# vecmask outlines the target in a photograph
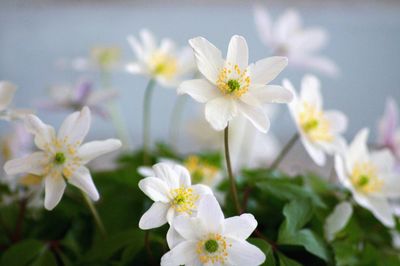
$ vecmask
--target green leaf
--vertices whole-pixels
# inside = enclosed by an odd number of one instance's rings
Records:
[[[310,201],[306,199],[300,199],[291,202],[284,207],[283,213],[286,218],[281,227],[279,231],[278,243],[285,245],[294,245],[303,246],[306,250],[315,255],[321,258],[326,261],[329,261],[330,258],[328,250],[326,245],[322,238],[309,229],[302,229],[311,219],[313,215],[313,211],[312,206]]]
[[[278,253],[279,263],[280,266],[302,266],[302,264],[298,263],[298,262],[287,257],[283,254],[282,253]]]
[[[8,265],[17,266],[31,265],[31,263],[40,253],[44,248],[44,244],[37,240],[33,239],[29,239],[20,242],[12,246],[6,251],[2,257],[0,265],[3,266],[10,266]]]
[[[53,253],[50,250],[46,250],[40,254],[35,260],[32,264],[31,266],[56,266],[58,265],[55,257]]]
[[[262,250],[266,257],[265,263],[261,265],[263,266],[275,266],[276,264],[276,263],[272,246],[264,240],[257,238],[251,238],[247,240],[252,244],[256,246]]]

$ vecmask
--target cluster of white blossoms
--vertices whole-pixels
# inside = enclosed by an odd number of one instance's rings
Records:
[[[168,223],[170,227],[167,234],[167,242],[171,250],[162,257],[161,265],[185,265],[189,266],[200,265],[261,265],[266,257],[260,249],[246,241],[257,226],[257,222],[251,213],[225,219],[221,209],[211,189],[203,184],[191,185],[191,177],[188,170],[182,166],[170,163],[159,163],[153,166],[152,176],[147,177],[139,182],[140,189],[154,202],[150,208],[140,219],[139,227],[144,230],[156,228]]]

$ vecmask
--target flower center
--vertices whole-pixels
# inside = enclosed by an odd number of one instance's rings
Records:
[[[194,193],[192,188],[188,188],[180,187],[182,188],[172,189],[171,192],[172,199],[171,203],[171,207],[176,211],[180,213],[186,213],[190,215],[192,214],[195,209],[195,203],[198,199],[199,197],[198,195]]]
[[[192,155],[194,156],[190,156],[185,160],[184,164],[185,166],[189,171],[191,175],[192,181],[193,183],[197,184],[199,183],[208,184],[212,183],[213,179],[215,178],[218,171],[217,167],[214,166],[206,162],[197,156]]]
[[[56,165],[57,164],[60,165],[65,163],[66,159],[66,158],[65,154],[61,152],[57,152],[54,157],[54,161]]]
[[[178,63],[176,58],[167,54],[160,52],[156,52],[151,56],[150,61],[150,67],[152,70],[153,74],[163,76],[168,79],[172,79],[177,72],[178,68]]]
[[[235,65],[228,63],[220,72],[217,79],[216,83],[218,88],[224,95],[228,95],[236,98],[240,98],[243,94],[247,92],[249,88],[251,80],[247,73],[247,70],[241,70],[237,64]]]
[[[383,184],[382,182],[383,181],[378,178],[377,173],[376,167],[373,164],[369,163],[356,163],[353,168],[352,171],[351,176],[350,178],[352,183],[355,187],[356,189],[366,193],[376,192],[376,191],[380,190]]]
[[[91,53],[92,57],[99,66],[103,68],[109,68],[119,60],[120,56],[121,53],[119,48],[115,47],[96,47],[92,49]]]
[[[325,118],[323,112],[318,110],[315,106],[305,102],[302,106],[298,116],[299,120],[299,123],[301,127],[307,135],[312,141],[324,141],[329,142],[333,141],[333,137],[331,133],[329,121]]]
[[[211,233],[203,240],[198,241],[196,251],[198,255],[199,259],[201,263],[206,264],[211,262],[212,264],[217,263],[223,264],[226,262],[228,254],[228,249],[231,245],[227,243],[226,239],[219,234],[215,234]]]

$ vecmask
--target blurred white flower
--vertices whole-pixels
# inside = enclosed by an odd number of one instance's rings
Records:
[[[4,167],[7,174],[14,175],[24,173],[28,173],[36,176],[40,176],[45,185],[45,200],[44,205],[46,209],[51,210],[59,203],[66,187],[66,181],[71,184],[77,187],[86,193],[94,200],[99,200],[99,195],[89,171],[84,165],[99,156],[115,150],[121,147],[121,141],[114,139],[110,139],[103,141],[94,141],[81,145],[89,130],[91,119],[90,108],[84,107],[81,112],[76,112],[68,116],[63,122],[57,136],[53,127],[45,124],[37,117],[33,115],[28,115],[25,119],[25,125],[28,131],[34,135],[34,140],[35,144],[41,151],[36,152],[18,159],[11,160],[6,163]]]
[[[395,161],[393,156],[388,149],[372,152],[368,152],[367,141],[369,132],[368,129],[363,129],[357,135],[351,144],[342,156],[336,154],[335,161],[335,168],[340,181],[344,187],[350,190],[356,202],[363,207],[369,209],[374,215],[378,219],[387,227],[395,227],[394,215],[395,211],[389,202],[390,198],[400,198],[400,175],[394,171],[394,165]]]
[[[83,81],[78,83],[76,87],[69,87],[65,86],[53,87],[50,90],[50,99],[48,100],[38,102],[37,105],[40,108],[51,111],[76,111],[81,110],[84,106],[88,106],[94,113],[104,118],[110,116],[105,105],[105,104],[116,98],[118,94],[117,90],[106,89],[108,90],[102,89],[93,89],[93,85],[91,82]]]
[[[326,44],[328,40],[328,34],[323,28],[317,27],[303,28],[301,18],[298,12],[292,9],[288,10],[284,13],[273,23],[271,17],[266,9],[260,6],[256,6],[254,11],[256,28],[263,44],[272,49],[274,55],[288,56],[291,65],[307,68],[311,70],[315,70],[333,76],[338,75],[339,70],[335,63],[329,58],[317,54]]]
[[[175,43],[170,39],[166,38],[162,39],[160,44],[158,47],[156,39],[150,31],[144,29],[140,31],[141,44],[134,36],[128,36],[129,43],[136,57],[136,61],[128,64],[125,69],[130,73],[144,75],[155,80],[162,85],[166,87],[176,87],[182,80],[184,76],[194,72],[195,67],[193,53],[189,47],[184,47],[179,50],[177,50]]]
[[[334,110],[323,111],[323,101],[320,90],[320,82],[315,76],[307,75],[302,79],[300,96],[297,94],[293,86],[288,80],[284,80],[283,85],[294,93],[294,99],[289,105],[289,109],[292,117],[296,125],[302,143],[310,156],[316,164],[321,166],[325,164],[326,160],[326,154],[332,155],[335,153],[343,151],[346,145],[345,139],[341,135],[347,128],[347,117],[342,112]]]
[[[10,109],[9,106],[11,103],[14,97],[14,95],[17,89],[15,85],[7,81],[0,81],[0,119],[8,121],[13,120],[21,119],[28,114],[32,114],[32,111],[27,109]]]
[[[195,185],[192,185],[190,175],[187,169],[177,164],[165,163],[158,163],[153,166],[153,171],[148,173],[152,175],[143,179],[139,183],[139,188],[154,202],[148,211],[144,213],[139,222],[139,227],[144,230],[156,228],[161,226],[167,223],[171,224],[175,217],[179,215],[184,215],[189,216],[196,215],[198,203],[201,197],[206,194],[212,194],[211,189],[204,185],[199,184]]]
[[[270,122],[263,109],[261,104],[268,103],[287,103],[291,101],[292,97],[291,92],[277,85],[266,85],[271,81],[287,66],[287,58],[283,57],[272,57],[263,59],[258,61],[254,64],[248,65],[248,47],[246,41],[243,37],[235,35],[231,38],[228,49],[226,60],[222,58],[221,51],[203,37],[198,37],[188,41],[194,50],[198,69],[205,78],[185,81],[178,87],[178,94],[187,94],[197,101],[205,104],[205,115],[206,119],[215,130],[219,131],[225,129],[229,122],[235,117],[240,114],[250,120],[255,127],[262,132],[267,132],[270,126]]]
[[[226,219],[215,197],[211,195],[206,195],[200,202],[197,217],[188,218],[184,216],[180,216],[175,219],[172,225],[175,230],[180,234],[181,240],[172,244],[168,242],[171,250],[162,257],[161,262],[161,266],[174,265],[184,265],[188,266],[205,265],[224,265],[231,266],[243,265],[254,266],[262,264],[266,258],[264,253],[257,247],[247,242],[246,239],[250,236],[257,226],[257,222],[252,214],[244,214]]]
[[[336,205],[335,209],[333,211],[327,218],[324,226],[324,230],[325,236],[328,241],[333,241],[335,238],[336,233],[340,232],[347,224],[352,215],[353,211],[353,207],[352,206],[349,202],[345,201],[343,201]]]
[[[397,159],[397,168],[400,173],[400,136],[399,115],[397,104],[393,98],[389,98],[386,102],[386,107],[385,112],[383,116],[379,122],[378,131],[378,146],[389,149]]]

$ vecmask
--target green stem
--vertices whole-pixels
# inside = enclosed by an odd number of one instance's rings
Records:
[[[126,128],[126,124],[123,118],[122,112],[120,107],[115,100],[109,104],[109,108],[112,121],[114,125],[118,138],[127,146],[125,147],[130,147],[130,140],[129,138],[128,129]],[[101,82],[103,90],[104,89],[111,89],[112,87],[111,82],[111,78],[110,74],[108,70],[103,69],[100,73],[101,77]]]
[[[170,138],[171,146],[175,146],[176,145],[179,138],[180,125],[181,125],[183,111],[186,101],[187,103],[187,99],[188,98],[183,95],[182,96],[178,96],[172,112],[170,126],[170,130],[169,135],[170,133]]]
[[[155,81],[154,79],[150,79],[146,87],[145,92],[143,110],[143,163],[146,165],[150,163],[149,160],[149,153],[148,155],[149,149],[151,136],[150,136],[151,114],[151,101],[152,93],[154,89]]]
[[[96,225],[97,225],[102,236],[105,238],[107,235],[104,225],[98,213],[96,208],[91,200],[86,194],[87,193],[82,192],[82,194],[87,205],[95,221]]]
[[[285,157],[292,148],[299,138],[299,134],[297,133],[292,136],[292,137],[284,147],[280,154],[278,156],[271,165],[270,170],[275,170],[280,164]]]
[[[233,198],[234,203],[238,214],[241,214],[241,209],[239,201],[238,196],[235,179],[234,178],[231,164],[229,148],[229,124],[228,124],[224,131],[224,139],[225,155],[228,173],[230,184],[231,193]]]

